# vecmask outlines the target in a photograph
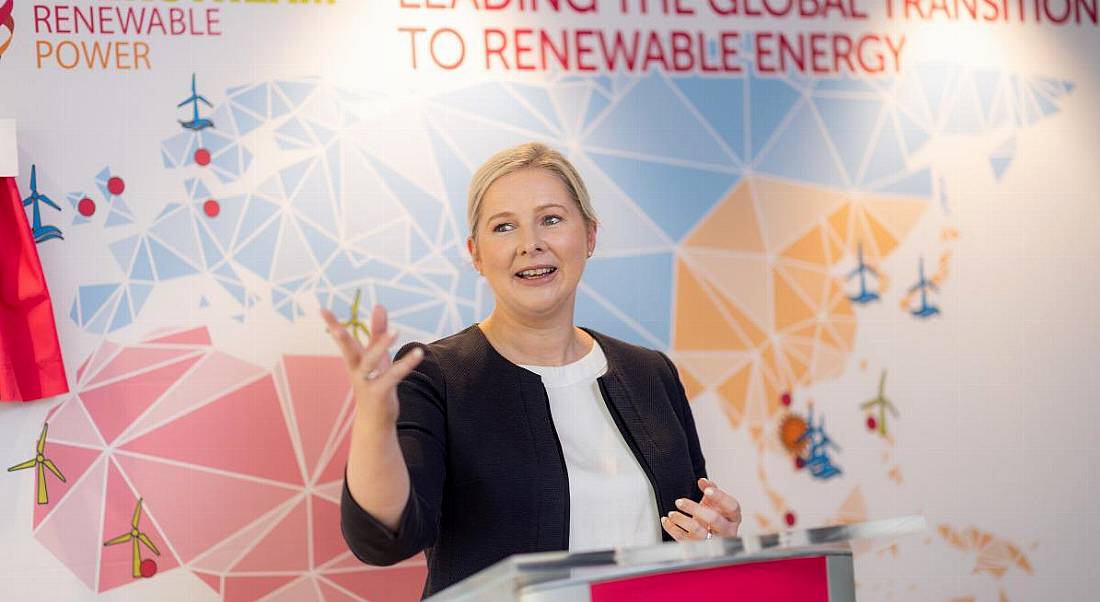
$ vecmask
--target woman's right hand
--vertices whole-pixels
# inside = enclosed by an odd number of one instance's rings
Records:
[[[419,364],[423,357],[423,350],[417,347],[394,364],[388,350],[397,338],[397,330],[389,330],[386,311],[382,305],[376,305],[371,314],[369,339],[365,346],[361,345],[336,318],[329,310],[322,308],[321,313],[327,325],[327,330],[337,343],[344,358],[350,381],[357,404],[358,418],[373,427],[386,430],[394,428],[399,413],[396,389],[399,382]]]

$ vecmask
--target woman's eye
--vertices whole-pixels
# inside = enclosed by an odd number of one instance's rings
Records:
[[[515,226],[511,223],[505,222],[496,225],[492,227],[492,232],[507,232],[513,230]],[[548,225],[555,225],[563,221],[563,218],[557,215],[549,215],[543,218],[543,222]]]

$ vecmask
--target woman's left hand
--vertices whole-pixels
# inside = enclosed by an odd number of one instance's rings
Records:
[[[707,539],[708,533],[715,537],[737,537],[741,519],[741,508],[737,500],[708,479],[700,478],[697,483],[704,496],[699,503],[686,498],[676,500],[678,511],[670,512],[668,516],[661,518],[662,528],[678,541]]]

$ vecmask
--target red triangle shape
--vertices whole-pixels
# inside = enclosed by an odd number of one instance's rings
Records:
[[[338,481],[342,482],[344,478],[344,472],[350,449],[350,430],[346,432],[324,471],[317,479],[317,485],[321,485]]]
[[[306,462],[307,474],[314,475],[321,453],[336,427],[341,410],[352,402],[345,363],[341,358],[325,356],[285,356],[282,361],[282,368],[285,373],[290,404],[293,410]]]
[[[297,484],[302,484],[301,474],[272,378],[267,376],[230,392],[200,408],[122,445],[123,449],[230,472]]]
[[[239,573],[309,570],[308,529],[308,516],[305,501],[299,503],[266,534],[245,557],[232,567],[232,572]]]
[[[95,386],[107,380],[114,379],[129,374],[131,375],[145,370],[152,366],[173,361],[185,355],[194,354],[195,350],[185,349],[170,349],[150,347],[126,347],[117,353],[108,364],[98,371],[85,387]]]
[[[80,394],[80,398],[107,443],[112,442],[139,416],[181,378],[183,374],[193,366],[201,356],[193,356],[157,369],[140,373],[127,379],[99,387],[84,389]]]
[[[130,531],[135,508],[142,494],[135,492],[123,477],[116,463],[112,461],[108,467],[108,475],[103,510],[103,542]],[[132,582],[143,577],[133,577],[132,563],[134,547],[132,541],[102,547],[98,588],[100,593]],[[155,524],[157,508],[147,499],[143,499],[137,528],[147,536],[160,553],[159,556],[143,544],[139,544],[138,551],[140,559],[153,561],[157,574],[179,566],[178,562],[169,546],[168,540]]]
[[[201,346],[208,346],[212,344],[207,327],[199,327],[192,329],[179,331],[169,334],[148,339],[144,342],[148,344],[179,344]]]
[[[323,579],[318,579],[317,582],[321,589],[323,597],[326,602],[361,602],[360,598],[350,596],[332,585]]]
[[[71,446],[58,443],[51,443],[48,439],[45,448],[45,457],[51,460],[65,478],[64,482],[60,481],[53,473],[47,470],[44,474],[47,481],[48,504],[37,504],[37,481],[35,491],[36,502],[34,506],[33,527],[37,528],[41,522],[65,497],[73,486],[82,478],[102,452],[102,450]],[[31,468],[26,471],[37,473],[37,469]]]
[[[234,477],[143,458],[134,458],[121,453],[115,457],[135,487],[142,491],[151,507],[156,507],[158,520],[184,562],[189,562],[200,553],[231,537],[241,529],[296,494],[295,490],[261,483],[248,479]]]
[[[300,576],[297,575],[283,576],[247,577],[227,576],[225,580],[225,587],[223,595],[224,602],[251,602],[268,594]]]
[[[216,592],[221,593],[221,576],[214,574],[196,571],[192,572]]]
[[[313,517],[313,535],[314,566],[320,566],[349,550],[341,532],[340,525],[340,509],[338,505],[316,496],[311,496],[311,502]]]
[[[366,599],[373,600],[413,601],[419,599],[422,593],[427,573],[426,566],[412,567],[377,568],[353,572],[324,574],[325,578]]]

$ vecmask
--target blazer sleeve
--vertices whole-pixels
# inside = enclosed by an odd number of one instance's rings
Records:
[[[696,478],[706,478],[705,459],[702,452],[691,408],[684,388],[674,364],[663,352],[658,352],[669,368],[672,380],[669,392],[673,407],[682,425],[687,440],[690,457]]]
[[[341,504],[341,530],[350,550],[361,560],[370,565],[388,566],[408,558],[435,544],[439,531],[443,487],[446,476],[446,454],[445,383],[438,362],[427,347],[411,342],[396,354],[395,361],[419,345],[426,352],[419,365],[398,384],[399,413],[397,428],[398,439],[410,477],[410,493],[396,532],[391,531],[357,503],[351,494],[345,477]]]

